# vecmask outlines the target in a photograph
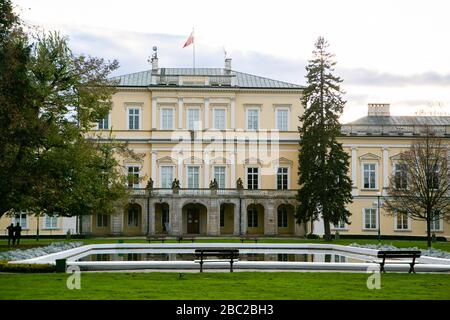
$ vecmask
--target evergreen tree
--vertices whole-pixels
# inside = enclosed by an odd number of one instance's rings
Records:
[[[346,208],[346,204],[352,202],[351,190],[352,186],[351,180],[348,176],[349,164],[349,155],[342,149],[342,144],[338,143],[337,138],[340,134],[341,126],[338,118],[342,114],[345,103],[342,97],[343,92],[340,87],[342,79],[332,74],[336,63],[331,59],[335,56],[327,51],[328,44],[322,36],[316,41],[312,59],[307,67],[307,85],[303,93],[302,100],[305,110],[304,114],[300,117],[301,126],[299,128],[300,137],[299,156],[299,188],[297,197],[299,202],[296,217],[298,223],[317,220],[322,217],[324,223],[325,239],[331,240],[330,223],[334,224],[343,220],[348,224],[348,218],[351,214]]]

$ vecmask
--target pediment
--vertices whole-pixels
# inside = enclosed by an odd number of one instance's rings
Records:
[[[169,163],[174,164],[176,163],[175,159],[171,158],[173,157],[168,156],[164,156],[164,157],[157,159],[157,163]]]
[[[394,155],[389,158],[393,161],[396,161],[401,160],[401,153]]]
[[[248,158],[244,160],[244,164],[246,165],[253,164],[262,165],[262,163],[260,159],[253,157],[249,158]]]
[[[367,153],[365,154],[360,156],[359,159],[362,160],[373,160],[378,161],[382,158],[381,157],[372,153]]]
[[[210,163],[213,164],[229,164],[232,162],[228,159],[223,157],[217,157],[215,158],[210,160]]]
[[[272,163],[274,166],[282,165],[286,165],[291,166],[293,165],[293,161],[290,160],[284,157],[280,157],[280,158],[273,160]]]

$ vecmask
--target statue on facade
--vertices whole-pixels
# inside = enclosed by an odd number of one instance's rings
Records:
[[[236,183],[236,187],[239,191],[240,190],[244,189],[243,182],[241,178],[238,178],[237,182]]]
[[[180,183],[178,179],[176,178],[175,178],[172,183],[172,188],[173,190],[177,190],[180,189]]]
[[[150,178],[146,186],[147,191],[148,190],[152,190],[153,188],[154,182],[152,178]]]
[[[214,178],[211,182],[210,180],[209,188],[212,189],[218,189],[218,184],[216,178]]]

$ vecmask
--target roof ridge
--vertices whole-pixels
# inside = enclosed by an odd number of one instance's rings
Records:
[[[234,72],[247,75],[253,76],[264,79],[274,81],[280,82],[285,84],[292,85],[300,87],[304,87],[302,86],[294,83],[288,82],[282,80],[278,80],[262,76],[252,74],[244,72],[238,71],[232,69],[231,71]]]
[[[123,74],[116,76],[111,77],[113,78],[117,78],[126,76],[130,76],[136,74],[148,72],[151,72],[151,69],[149,69],[147,70],[134,72],[130,73]]]

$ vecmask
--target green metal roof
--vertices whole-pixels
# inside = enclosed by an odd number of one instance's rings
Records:
[[[166,76],[220,76],[229,77],[230,75],[235,77],[235,85],[232,87],[245,88],[264,88],[287,89],[301,89],[304,87],[299,85],[267,78],[241,72],[232,71],[228,75],[224,69],[220,68],[195,68],[195,72],[193,68],[159,68],[159,75],[163,74]],[[165,85],[153,84],[151,82],[152,74],[150,70],[119,76],[110,79],[112,80],[119,81],[117,86],[136,87],[145,87],[149,86],[160,87]]]

